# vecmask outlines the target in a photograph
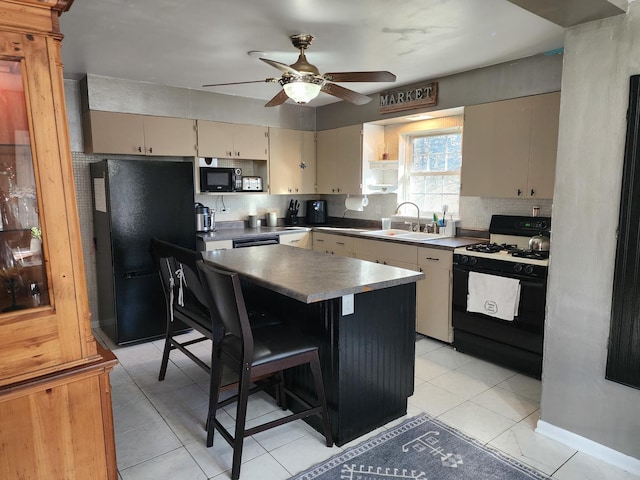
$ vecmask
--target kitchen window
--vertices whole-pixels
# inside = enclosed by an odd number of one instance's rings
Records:
[[[407,135],[404,142],[405,148],[401,201],[408,201],[416,203],[422,212],[426,214],[443,212],[443,205],[448,205],[448,212],[456,216],[459,210],[460,176],[462,157],[462,133],[460,127],[451,129],[432,131],[425,133]],[[404,213],[413,214],[409,205]]]

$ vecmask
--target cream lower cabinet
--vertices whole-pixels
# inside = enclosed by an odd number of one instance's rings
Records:
[[[274,194],[314,194],[316,190],[316,149],[315,132],[275,128],[269,128],[269,193]]]
[[[416,304],[417,316],[416,331],[427,336],[449,343],[453,341],[453,332],[451,323],[452,303],[452,265],[453,251],[423,247],[418,247],[418,269],[425,274],[425,279],[418,281],[416,285]]]
[[[312,244],[311,240],[312,236],[311,232],[296,232],[292,233],[279,233],[279,244],[286,245],[300,248],[311,249]]]
[[[323,233],[324,232],[313,232],[313,250],[315,251],[349,257],[354,257],[354,237]]]
[[[194,156],[196,152],[196,138],[195,121],[190,119],[151,116],[91,110],[83,113],[83,129],[85,153],[129,154],[134,155],[176,156]]]
[[[413,245],[409,245],[389,242],[355,238],[354,243],[354,249],[355,257],[364,260],[372,261],[378,263],[413,270],[417,270],[417,247]]]

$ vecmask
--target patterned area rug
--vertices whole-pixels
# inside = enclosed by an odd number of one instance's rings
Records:
[[[405,422],[394,429],[382,433],[295,476],[290,480],[394,480],[398,479],[407,480],[495,480],[547,480],[549,477],[515,460],[496,450],[487,447],[457,430],[425,414],[421,414]]]

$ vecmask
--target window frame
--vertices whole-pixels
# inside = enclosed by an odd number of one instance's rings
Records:
[[[398,188],[398,204],[405,202],[413,202],[409,197],[409,187],[412,175],[411,167],[413,158],[413,141],[417,138],[430,137],[457,134],[461,134],[461,156],[462,154],[462,140],[463,128],[459,124],[458,126],[408,132],[400,135],[399,169]],[[461,179],[462,161],[459,170],[453,171],[431,172],[421,172],[418,176],[456,176]],[[396,214],[399,216],[404,217],[416,218],[417,213],[413,207],[408,206],[406,210],[409,214],[403,213]],[[433,213],[441,214],[441,211],[437,211],[423,210],[421,206],[420,211],[421,218],[432,218]],[[449,212],[457,217],[460,212],[449,209]],[[460,198],[460,190],[457,191],[458,199]]]

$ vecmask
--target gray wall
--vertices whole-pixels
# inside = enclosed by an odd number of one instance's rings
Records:
[[[616,242],[615,235],[619,208],[629,86],[629,76],[640,72],[640,2],[631,2],[628,14],[572,28],[567,32],[563,73],[558,156],[553,211],[552,253],[549,278],[541,411],[542,420],[640,460],[640,391],[605,380],[605,371],[610,320]]]

